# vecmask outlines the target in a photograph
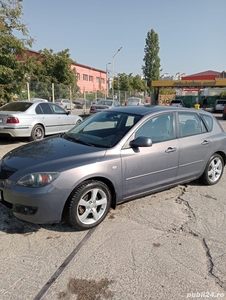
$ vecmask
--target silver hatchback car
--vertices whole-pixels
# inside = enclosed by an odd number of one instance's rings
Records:
[[[55,223],[64,219],[78,230],[90,229],[103,221],[111,207],[115,208],[117,204],[140,197],[197,179],[208,185],[216,184],[220,179],[223,173],[226,160],[226,135],[216,119],[211,113],[201,110],[165,106],[145,107],[136,107],[128,106],[102,111],[86,119],[80,124],[62,135],[44,139],[37,142],[33,142],[15,149],[4,155],[0,163],[0,203],[10,208],[15,216],[23,220],[36,223]]]

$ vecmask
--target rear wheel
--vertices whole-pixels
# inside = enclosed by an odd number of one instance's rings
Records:
[[[200,178],[202,182],[208,185],[213,185],[217,183],[220,179],[223,174],[224,166],[224,162],[222,157],[218,154],[214,154],[209,160],[206,167],[204,172],[201,178]]]
[[[32,130],[31,135],[29,139],[31,141],[38,140],[42,140],[44,137],[44,128],[40,125],[35,125]]]
[[[96,226],[103,221],[107,214],[110,208],[111,202],[111,194],[107,185],[100,181],[90,180],[85,182],[76,189],[68,203],[65,209],[65,213],[64,217],[66,221],[78,230],[85,230],[90,229]]]

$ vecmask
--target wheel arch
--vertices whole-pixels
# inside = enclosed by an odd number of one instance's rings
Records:
[[[38,122],[38,123],[33,124],[32,127],[32,128],[31,132],[35,126],[41,126],[43,129],[45,134],[45,126],[43,124]]]
[[[70,203],[70,200],[76,189],[77,189],[86,182],[91,181],[100,181],[106,184],[110,191],[112,198],[111,204],[111,208],[115,209],[116,207],[116,195],[115,188],[112,182],[108,179],[104,177],[98,176],[96,177],[94,177],[88,178],[81,182],[72,190],[65,203],[63,208],[62,215],[62,219],[66,209],[68,208],[68,204]]]
[[[212,155],[217,154],[218,154],[222,157],[224,164],[225,167],[226,163],[226,156],[225,152],[221,151],[218,151],[216,152]]]

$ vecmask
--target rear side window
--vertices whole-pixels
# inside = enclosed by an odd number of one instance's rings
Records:
[[[48,103],[40,103],[36,108],[36,113],[39,114],[51,114],[53,113]]]
[[[197,114],[191,113],[178,113],[180,137],[192,136],[195,135],[200,134],[204,132],[207,132],[206,128],[203,123],[202,121]]]
[[[202,118],[203,119],[206,126],[208,130],[208,131],[212,131],[213,125],[213,121],[212,117],[207,115],[201,114],[200,114]]]

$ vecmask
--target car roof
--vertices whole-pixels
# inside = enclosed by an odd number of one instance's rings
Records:
[[[163,106],[121,106],[119,107],[118,107],[111,109],[111,112],[115,111],[122,112],[130,114],[144,115],[161,112],[167,112],[172,111],[172,112],[176,111],[185,112],[192,111],[197,113],[198,112],[196,109],[192,108],[181,107]],[[201,112],[209,115],[210,113],[203,110]]]

